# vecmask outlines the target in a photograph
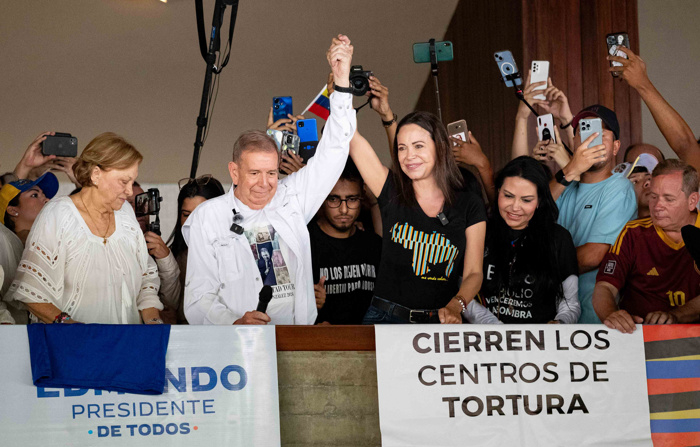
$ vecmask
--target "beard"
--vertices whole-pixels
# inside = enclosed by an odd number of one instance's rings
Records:
[[[354,224],[355,220],[350,219],[346,222],[348,223],[336,222],[335,220],[331,219],[327,219],[328,223],[332,227],[336,230],[342,232],[348,231]]]
[[[600,162],[596,163],[589,168],[587,172],[598,172],[602,170],[608,166],[609,162],[607,159]]]

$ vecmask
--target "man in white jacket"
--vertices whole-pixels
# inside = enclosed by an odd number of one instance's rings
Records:
[[[278,182],[279,155],[274,141],[263,132],[249,131],[240,136],[234,146],[233,161],[229,163],[229,170],[234,186],[229,193],[201,204],[181,228],[189,249],[184,301],[185,314],[190,324],[313,324],[317,315],[313,285],[310,244],[307,226],[336,183],[346,163],[350,141],[356,129],[356,118],[351,93],[342,93],[337,90],[330,97],[331,112],[315,155],[305,167]],[[327,55],[336,85],[342,89],[350,86],[349,78],[353,49],[348,38],[342,35],[334,38]],[[265,313],[256,311],[259,293],[264,284],[273,288],[273,297]]]

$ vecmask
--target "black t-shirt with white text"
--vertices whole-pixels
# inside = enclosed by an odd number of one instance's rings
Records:
[[[376,296],[412,309],[438,309],[444,307],[459,289],[459,279],[463,273],[464,253],[466,246],[466,228],[486,220],[486,213],[482,199],[474,194],[466,191],[457,191],[454,203],[450,206],[445,206],[443,213],[449,222],[445,225],[436,217],[428,217],[417,203],[411,207],[400,204],[392,173],[390,171],[378,199],[382,217],[383,233],[380,272],[375,290]]]
[[[537,259],[537,256],[547,256],[550,251],[543,247],[536,247],[523,241],[523,231],[512,233],[511,249],[508,254],[509,264],[513,263],[513,267],[505,266],[512,271],[499,273],[502,277],[500,286],[496,278],[496,269],[493,252],[494,241],[491,234],[487,236],[484,256],[483,273],[484,277],[479,295],[480,302],[505,324],[533,324],[546,323],[553,320],[557,313],[557,302],[563,298],[560,294],[553,299],[542,295],[537,290],[532,263],[518,262],[518,259]],[[557,258],[553,261],[558,268],[559,277],[555,279],[561,284],[569,276],[579,274],[575,247],[570,233],[562,227],[555,224],[550,243],[554,244]],[[537,250],[534,256],[527,256],[526,250]]]
[[[327,321],[332,324],[361,324],[373,296],[377,270],[379,266],[381,254],[381,238],[372,231],[355,230],[353,235],[345,239],[331,237],[321,230],[315,220],[308,225],[311,244],[312,263],[314,284],[318,283],[321,276],[325,276],[326,301],[323,307],[319,309],[316,323]]]

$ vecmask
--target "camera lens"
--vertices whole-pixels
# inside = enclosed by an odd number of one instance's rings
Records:
[[[298,127],[304,127],[304,122],[299,121],[298,124],[297,122]]]
[[[277,111],[280,107],[279,104],[275,104],[274,107]]]

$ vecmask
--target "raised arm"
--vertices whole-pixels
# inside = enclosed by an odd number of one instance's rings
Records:
[[[514,136],[513,138],[511,160],[520,156],[529,155],[528,134],[528,123],[531,112],[527,106],[520,100],[518,111],[516,115]],[[544,85],[544,81],[533,84],[530,84],[531,70],[529,70],[523,91],[524,97],[527,102],[534,107],[536,105],[542,103],[542,100],[533,98],[537,95],[542,94],[542,91],[534,91],[535,88]]]
[[[46,156],[42,154],[42,144],[48,135],[53,135],[56,133],[47,131],[40,134],[29,145],[13,172],[20,179],[26,179],[30,177],[30,172],[34,169],[46,164],[57,157],[54,155]]]
[[[639,93],[642,99],[646,104],[659,129],[670,146],[679,157],[700,171],[700,145],[689,126],[680,115],[663,97],[648,78],[645,62],[637,55],[625,47],[618,48],[628,55],[628,59],[616,56],[608,56],[608,60],[619,62],[623,65],[608,69],[620,73],[620,77]]]
[[[305,167],[283,179],[284,183],[299,192],[299,196],[305,219],[307,223],[312,219],[339,178],[346,163],[349,149],[349,143],[355,131],[356,125],[356,115],[352,105],[352,94],[340,92],[336,90],[330,96],[331,111],[325,126],[315,154],[309,161]],[[352,61],[353,48],[347,36],[341,35],[334,39],[327,53],[327,58],[332,70],[336,84],[340,87],[349,87],[349,74]]]
[[[389,169],[384,166],[374,150],[367,140],[357,131],[356,131],[350,143],[350,155],[362,176],[365,183],[372,193],[378,198],[389,174]]]
[[[393,151],[394,142],[398,125],[397,121],[394,117],[394,113],[389,104],[389,89],[380,82],[375,76],[371,76],[369,84],[371,91],[367,93],[371,96],[370,105],[373,110],[378,113],[383,123],[387,135],[389,150]],[[384,123],[392,123],[388,125]]]
[[[457,162],[466,165],[474,166],[476,168],[490,205],[493,207],[496,202],[496,189],[494,181],[494,173],[490,162],[484,153],[479,143],[473,135],[469,130],[469,143],[453,137],[449,137],[453,144],[452,148],[453,154]]]

